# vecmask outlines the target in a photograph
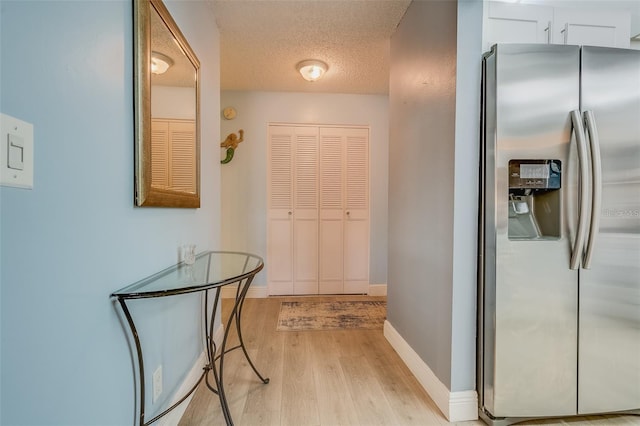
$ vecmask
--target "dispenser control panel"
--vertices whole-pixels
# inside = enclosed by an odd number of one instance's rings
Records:
[[[539,160],[513,160],[509,161],[509,189],[559,189],[561,186],[561,160]]]

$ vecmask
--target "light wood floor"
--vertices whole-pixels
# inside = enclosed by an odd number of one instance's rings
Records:
[[[238,426],[270,425],[289,426],[318,425],[322,426],[379,425],[399,426],[408,425],[431,426],[450,425],[383,336],[382,330],[361,330],[282,332],[275,331],[281,301],[300,299],[288,298],[246,299],[243,315],[243,337],[250,356],[263,376],[270,378],[270,384],[262,384],[252,371],[240,349],[229,353],[225,359],[225,387],[234,423]],[[225,425],[217,396],[201,384],[180,422],[180,426]],[[640,425],[640,417],[632,416],[587,417],[526,422],[521,425]],[[380,300],[380,297],[348,296],[348,300]],[[479,426],[485,424],[479,421],[455,423],[461,426]],[[223,318],[228,318],[229,302],[223,301]],[[316,300],[335,300],[336,296],[312,298]]]

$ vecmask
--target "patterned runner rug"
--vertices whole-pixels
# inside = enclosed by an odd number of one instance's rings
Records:
[[[386,301],[337,301],[327,302],[305,301],[295,301],[293,302],[281,302],[281,306],[277,326],[277,331],[326,330],[349,329],[382,329],[386,315]]]

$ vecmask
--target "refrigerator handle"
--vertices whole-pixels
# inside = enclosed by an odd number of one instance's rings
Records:
[[[579,185],[580,189],[579,200],[579,214],[578,225],[570,262],[570,269],[574,270],[579,268],[582,256],[586,234],[588,199],[588,180],[587,147],[583,123],[580,112],[577,109],[571,112],[572,129],[575,134],[576,140],[580,174]]]
[[[593,113],[592,111],[585,111],[584,115],[587,129],[589,136],[591,157],[592,179],[592,196],[591,217],[590,226],[585,255],[583,261],[583,268],[588,269],[590,268],[595,240],[599,227],[601,208],[602,176],[601,155],[600,156],[599,138]]]

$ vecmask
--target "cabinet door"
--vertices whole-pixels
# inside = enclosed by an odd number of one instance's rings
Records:
[[[367,293],[369,282],[369,154],[368,129],[345,129],[346,138],[345,173],[344,252],[344,293]]]
[[[293,294],[318,294],[318,288],[318,148],[318,127],[295,127],[294,150],[295,154],[294,165],[294,205],[293,218],[294,222],[293,229],[294,240],[293,267],[294,273]]]
[[[500,2],[488,2],[485,37],[486,42],[485,47],[488,48],[492,45],[498,43],[543,43],[547,44],[551,42],[551,27],[553,19],[553,9],[550,7],[533,5],[511,4]]]
[[[319,294],[339,294],[344,292],[343,280],[344,200],[344,136],[341,129],[331,128],[320,128],[320,220],[319,229],[320,235],[319,258]]]
[[[269,295],[278,295],[293,294],[293,172],[292,168],[294,140],[294,128],[287,127],[270,126],[268,139],[269,143],[268,156],[269,171],[268,176],[268,188],[267,261],[266,265],[269,291]]]
[[[553,39],[555,44],[583,45],[626,48],[630,48],[630,13],[602,10],[589,10],[573,8],[554,8],[554,32]]]

